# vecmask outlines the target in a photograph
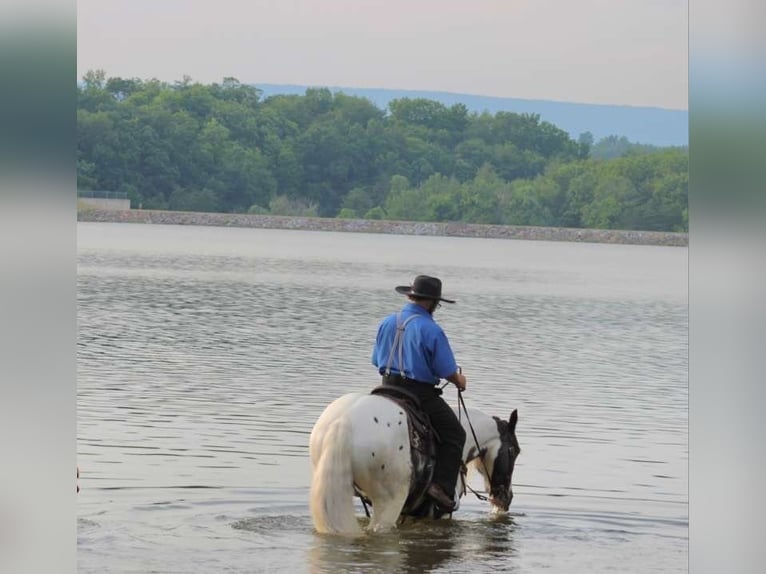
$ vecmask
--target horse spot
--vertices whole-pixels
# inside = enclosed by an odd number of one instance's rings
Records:
[[[399,420],[398,425],[401,425],[402,423],[402,421],[400,421]]]
[[[399,448],[399,450],[403,450],[403,445],[400,445]]]
[[[389,423],[387,423],[387,427],[390,427],[392,425]]]
[[[379,422],[377,417],[374,417],[375,424],[376,423],[378,423]]]
[[[384,470],[385,468],[385,464],[381,465],[381,470]]]
[[[403,415],[403,412],[401,411],[399,411],[399,415]]]
[[[372,457],[375,457],[375,452],[372,452]]]

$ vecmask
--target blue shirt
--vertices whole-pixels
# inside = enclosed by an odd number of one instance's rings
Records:
[[[399,364],[399,351],[394,349],[390,374],[398,374],[424,383],[437,384],[441,378],[445,378],[458,371],[458,366],[446,335],[425,308],[413,303],[407,303],[399,313],[394,313],[388,316],[380,323],[372,356],[372,364],[376,366],[381,374],[385,372],[396,334],[397,316],[401,323],[413,316],[407,323],[403,332],[402,365]]]

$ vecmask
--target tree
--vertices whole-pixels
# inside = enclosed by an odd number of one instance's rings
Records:
[[[78,111],[83,110],[95,112],[112,109],[116,103],[114,99],[105,88],[107,83],[106,74],[103,70],[89,70],[82,78],[82,83],[78,88],[77,98],[78,102]]]
[[[409,183],[405,177],[396,175],[392,177],[391,184],[391,188],[384,205],[385,211],[389,218],[396,220],[415,221],[428,221],[431,217],[426,203],[424,194],[419,189],[409,187]]]
[[[355,213],[365,213],[374,207],[375,203],[374,197],[364,188],[360,187],[354,187],[344,198],[342,204],[342,209],[352,211]]]
[[[420,192],[426,199],[429,216],[429,220],[434,221],[460,221],[462,218],[462,208],[463,188],[459,181],[455,178],[450,178],[441,174],[435,174],[430,177],[421,185]]]
[[[591,203],[593,199],[593,191],[598,184],[598,179],[594,168],[583,170],[580,174],[570,178],[565,186],[565,201],[559,216],[559,225],[565,227],[572,227],[577,228],[584,227],[583,218],[585,207]]]
[[[605,175],[600,180],[594,191],[594,200],[583,208],[582,220],[586,227],[602,229],[612,229],[619,228],[619,222],[623,214],[625,200],[634,195],[635,189],[631,181],[624,177],[617,175]]]
[[[215,193],[209,189],[189,191],[178,188],[171,193],[168,203],[168,207],[174,210],[198,212],[214,212],[218,211],[218,201]]]
[[[356,219],[358,216],[356,211],[348,208],[344,208],[340,210],[336,218],[343,219]]]
[[[488,161],[492,154],[493,148],[489,146],[480,138],[474,137],[460,142],[455,148],[455,164],[454,175],[461,181],[465,181],[474,177],[478,169]],[[506,169],[509,166],[501,166]]]
[[[534,182],[527,180],[521,180],[511,184],[511,192],[509,200],[506,205],[504,211],[504,222],[513,225],[540,226],[543,225],[550,225],[552,217],[537,191]]]
[[[333,109],[338,119],[352,124],[356,124],[365,127],[372,121],[379,121],[383,119],[384,115],[383,111],[378,108],[368,99],[346,95],[342,93],[335,93],[333,100]]]
[[[300,193],[301,184],[303,180],[303,168],[292,146],[288,143],[283,143],[274,162],[274,175],[276,179],[278,193],[290,197],[297,197]]]
[[[593,135],[589,130],[580,134],[578,138],[578,155],[577,153],[579,159],[585,159],[589,157],[592,148],[595,140]]]
[[[301,200],[290,199],[284,196],[276,196],[269,202],[269,209],[272,214],[276,215],[289,216],[316,217],[318,214],[318,206],[313,203],[307,203]]]
[[[98,188],[98,181],[96,173],[96,167],[94,163],[82,159],[78,159],[77,166],[77,190],[93,190]]]
[[[267,161],[257,148],[247,149],[235,144],[229,144],[225,149],[217,176],[221,184],[217,194],[225,211],[234,212],[244,212],[253,204],[266,205],[275,194],[277,190],[277,183],[271,172]]]
[[[120,102],[140,90],[143,82],[137,78],[128,79],[118,78],[109,78],[105,84],[105,89],[116,101]]]
[[[364,219],[375,220],[383,220],[387,218],[387,215],[383,208],[378,205],[365,213]]]
[[[259,90],[230,77],[206,86],[187,77],[171,84],[152,79],[109,77],[101,70],[87,72],[77,87],[77,175],[79,188],[127,191],[133,205],[140,203],[146,208],[207,209],[234,212],[266,210],[270,204],[279,213],[320,215],[327,217],[357,215],[425,221],[454,221],[673,230],[688,228],[688,149],[643,146],[615,136],[594,144],[592,134],[584,132],[576,140],[538,115],[508,112],[469,114],[463,103],[449,106],[423,98],[393,100],[386,113],[365,99],[312,87],[303,95],[262,97]],[[598,159],[599,154],[619,154],[611,159]]]
[[[418,125],[433,130],[442,128],[447,124],[449,115],[446,106],[438,102],[422,98],[402,98],[393,100],[387,104],[393,121],[408,124]]]
[[[508,185],[496,172],[491,164],[485,163],[479,170],[471,182],[467,182],[462,186],[465,191],[462,195],[462,210],[463,220],[472,223],[482,223],[497,224],[503,220],[499,209],[500,199],[507,190]]]
[[[656,146],[631,142],[624,136],[611,135],[603,138],[591,146],[591,157],[598,159],[612,159],[629,155],[636,155],[649,154],[657,152],[661,149]]]

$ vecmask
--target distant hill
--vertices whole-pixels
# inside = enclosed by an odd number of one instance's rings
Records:
[[[424,98],[438,101],[448,106],[457,103],[464,103],[470,111],[495,113],[501,111],[539,114],[541,119],[551,123],[566,131],[575,139],[582,133],[588,131],[592,133],[596,141],[609,135],[623,136],[632,142],[660,146],[688,146],[688,112],[684,110],[674,110],[650,107],[603,105],[496,97],[444,92],[356,88],[326,86],[333,91],[341,91],[345,94],[367,98],[380,108],[385,109],[391,100],[399,98]],[[263,93],[264,97],[280,94],[304,94],[307,86],[270,84],[255,84]]]

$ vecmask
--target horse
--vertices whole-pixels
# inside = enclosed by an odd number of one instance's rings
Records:
[[[412,423],[401,403],[384,395],[355,392],[343,395],[329,404],[318,418],[311,432],[309,447],[312,470],[310,497],[311,514],[316,531],[320,533],[358,536],[364,533],[355,515],[354,496],[359,496],[367,509],[367,502],[371,503],[372,511],[367,528],[368,532],[382,532],[395,527],[406,516],[439,518],[445,514],[424,493],[427,480],[417,489],[419,475],[425,470],[414,463],[418,458],[411,443],[410,427]],[[477,496],[489,501],[492,513],[507,512],[513,497],[512,476],[516,459],[521,451],[515,432],[518,415],[514,409],[508,420],[490,416],[477,409],[466,409],[460,395],[464,413],[459,418],[467,434],[462,456],[463,463],[455,495],[456,509],[467,488],[466,477],[468,467],[474,467],[483,478],[488,497]],[[456,414],[461,415],[458,405]]]

